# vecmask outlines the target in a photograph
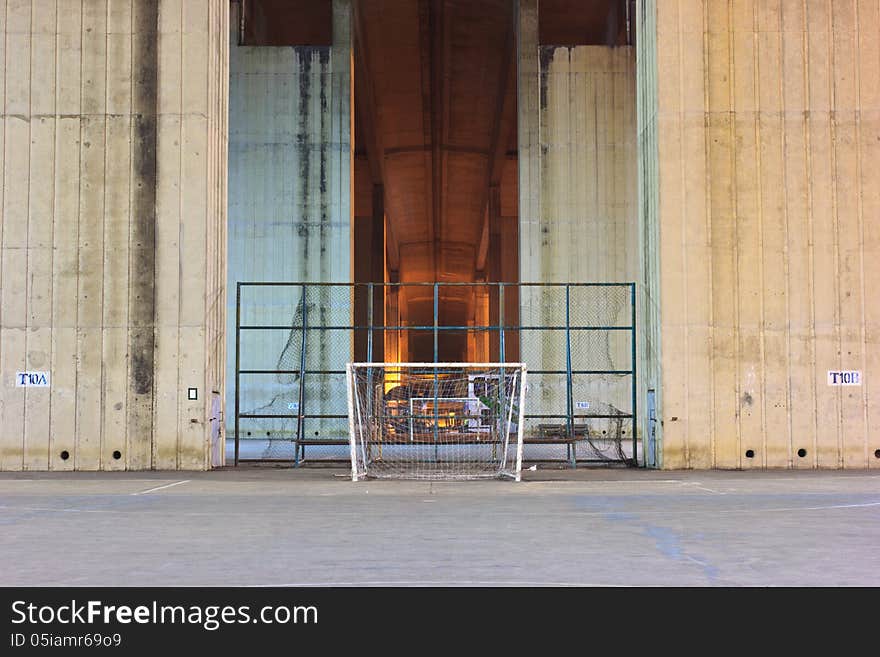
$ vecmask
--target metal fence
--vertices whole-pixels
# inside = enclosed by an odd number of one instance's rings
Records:
[[[525,362],[529,371],[525,419],[526,461],[640,463],[637,416],[635,283],[514,284],[510,283],[417,283],[345,284],[266,282],[238,282],[236,288],[234,371],[234,463],[249,460],[286,460],[298,466],[308,451],[310,459],[347,459],[349,454],[345,375],[346,362],[377,362],[420,361]]]

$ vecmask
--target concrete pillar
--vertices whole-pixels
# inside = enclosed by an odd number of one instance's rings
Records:
[[[356,289],[354,310],[355,326],[367,326],[369,318],[368,291],[367,283],[374,283],[372,325],[380,328],[384,321],[384,291],[381,285],[384,279],[384,187],[380,185],[371,185],[370,199],[355,217],[355,233],[353,237],[354,257],[354,282],[360,284]],[[362,362],[367,359],[368,345],[368,331],[362,330],[355,333],[355,359]],[[372,362],[382,362],[384,358],[384,333],[380,330],[373,330]]]
[[[521,282],[565,283],[570,282],[631,282],[638,276],[637,190],[634,52],[630,47],[611,48],[594,46],[559,47],[538,45],[534,2],[520,2],[519,39],[520,277]],[[629,293],[625,288],[571,288],[571,322],[575,325],[628,325],[630,315]],[[578,332],[572,333],[572,367],[579,370],[630,369],[629,336],[621,332]],[[605,412],[629,412],[631,405],[630,379],[582,375],[574,378],[574,401],[590,402],[592,408],[609,405]],[[566,314],[565,288],[523,287],[519,304],[523,326],[564,326]],[[563,331],[523,331],[521,357],[534,370],[565,370],[566,344]],[[556,385],[561,377],[535,375],[530,396],[531,413],[564,414],[566,410],[565,386]]]
[[[233,290],[237,281],[271,282],[348,283],[352,278],[351,235],[352,231],[351,72],[350,42],[351,8],[349,0],[333,0],[333,44],[329,47],[232,47],[231,63],[229,287]],[[301,287],[243,288],[242,323],[301,326],[304,309],[309,326],[350,324],[353,318],[351,291],[347,286],[323,287],[310,287],[304,303]],[[242,333],[242,368],[299,370],[304,336],[299,329],[284,331]],[[299,376],[290,375],[264,375],[241,379],[241,411],[288,415],[299,398]],[[348,331],[306,332],[306,368],[310,370],[341,370],[351,360],[353,345]],[[306,407],[309,414],[345,413],[344,403],[334,391],[342,378],[316,375],[306,378]],[[296,434],[296,420],[250,420],[242,424],[244,438],[289,438]],[[330,423],[338,434],[345,424],[313,420],[306,429],[311,437],[326,437]],[[234,335],[235,296],[230,294],[227,327],[231,339]],[[231,349],[227,360],[228,376],[234,378],[234,354]],[[235,389],[230,385],[226,406],[233,409]],[[227,422],[231,429],[234,418],[231,413]]]
[[[519,280],[519,224],[518,217],[514,215],[505,215],[500,218],[500,239],[501,281],[517,283]],[[517,327],[520,323],[520,299],[519,288],[513,284],[504,287],[504,326]],[[520,331],[506,331],[505,340],[505,362],[520,362]]]
[[[500,187],[496,185],[489,188],[487,208],[489,229],[489,243],[488,247],[486,269],[487,280],[491,282],[497,282],[505,280],[502,276],[502,239],[501,228],[502,224]],[[499,317],[499,295],[495,287],[490,287],[482,293],[483,301],[487,304],[486,313],[488,324],[498,325]],[[499,357],[499,335],[498,331],[492,331],[487,337],[487,343],[488,357],[496,361]]]
[[[202,468],[210,466],[212,392],[223,391],[221,321],[223,309],[224,215],[226,40],[218,37],[228,31],[228,3],[217,0],[92,0],[84,2],[30,0],[7,4],[0,31],[7,57],[0,65],[4,79],[2,105],[2,246],[0,250],[0,461],[0,470]],[[49,388],[16,387],[16,373],[35,370],[49,374]]]

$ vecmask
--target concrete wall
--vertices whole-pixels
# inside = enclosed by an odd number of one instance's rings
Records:
[[[880,306],[872,284],[880,279],[880,51],[880,9],[876,0],[780,1],[664,0],[648,3],[657,20],[660,254],[662,291],[664,464],[665,468],[880,467],[880,400],[876,379],[880,357]],[[831,387],[825,382],[828,370],[862,370],[862,387]]]
[[[2,106],[2,244],[0,262],[0,461],[1,470],[200,469],[210,466],[211,391],[223,392],[224,230],[226,56],[228,3],[218,0],[7,0],[0,3]],[[46,389],[15,387],[15,373],[26,370],[49,371],[52,385]],[[198,388],[198,400],[187,400],[188,387]]]
[[[234,29],[230,61],[229,231],[228,300],[228,428],[233,429],[235,400],[235,323],[237,282],[347,282],[351,280],[351,93],[350,2],[335,0],[332,47],[239,47]],[[289,331],[244,331],[241,338],[241,369],[299,369],[303,332],[293,329]],[[241,324],[302,325],[302,295],[300,287],[243,288]],[[289,404],[299,402],[298,375],[246,375],[241,379],[240,402],[241,413],[290,414]],[[314,288],[307,295],[308,325],[346,325],[351,322],[352,296],[349,287]],[[351,339],[347,331],[307,332],[307,369],[342,370],[351,358]],[[329,377],[307,379],[308,413],[345,413],[344,403],[328,387]],[[296,420],[243,420],[241,438],[262,439],[289,438],[296,432]],[[263,456],[281,456],[286,454],[262,451]],[[317,420],[311,430],[325,430]]]

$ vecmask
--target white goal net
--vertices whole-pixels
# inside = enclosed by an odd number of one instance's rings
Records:
[[[526,367],[519,363],[349,363],[347,367],[348,404],[352,477],[354,481],[368,477],[379,478],[447,480],[509,477],[519,481],[521,468]]]

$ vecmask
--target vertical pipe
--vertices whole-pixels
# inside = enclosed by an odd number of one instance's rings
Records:
[[[637,428],[638,424],[637,415],[637,347],[636,316],[636,284],[630,282],[632,323],[631,324],[631,360],[632,382],[632,445],[633,451],[632,460],[634,466],[638,466],[637,445]]]
[[[239,280],[236,284],[236,323],[235,346],[235,391],[234,446],[234,466],[239,466],[240,437],[239,432],[240,410],[240,337],[241,315],[241,283]]]
[[[566,356],[566,381],[567,393],[566,398],[567,414],[567,435],[569,440],[568,447],[569,455],[572,465],[575,465],[575,446],[573,442],[574,437],[573,416],[573,391],[572,368],[571,350],[570,305],[570,284],[566,284],[565,288]]]
[[[300,358],[298,408],[297,437],[295,443],[295,467],[299,467],[300,455],[300,448],[304,433],[303,425],[304,421],[305,383],[306,352],[307,314],[307,287],[303,283],[302,290],[302,316],[301,339],[301,356]]]

